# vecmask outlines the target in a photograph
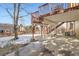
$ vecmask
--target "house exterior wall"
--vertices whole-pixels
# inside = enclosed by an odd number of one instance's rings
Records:
[[[79,21],[76,21],[75,23],[75,27],[76,37],[79,38]]]
[[[73,26],[72,30],[75,28],[75,32],[73,33],[76,33],[76,37],[79,38],[79,21],[75,21],[75,26],[74,28],[74,23]],[[61,33],[67,32],[65,31],[70,31],[70,23],[68,23],[68,26],[65,22],[61,27],[58,28],[61,29],[61,32],[63,28],[64,31]],[[71,24],[71,26],[72,26],[72,25]]]
[[[3,30],[4,32],[5,33],[9,32],[10,33],[14,32],[13,27],[13,25],[11,24],[0,24],[0,30]]]

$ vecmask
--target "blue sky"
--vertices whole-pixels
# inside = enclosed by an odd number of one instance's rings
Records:
[[[13,9],[13,4],[0,4],[0,23],[8,23],[13,24],[13,20],[6,11],[5,8],[8,8],[11,14],[12,14],[13,10],[12,7]],[[38,6],[42,5],[42,3],[29,3],[27,4],[21,4],[21,8],[22,7],[29,12],[33,12],[37,10],[38,10]],[[24,25],[30,25],[31,23],[31,15],[29,13],[29,15],[21,19],[22,20],[18,22],[21,23]],[[23,10],[21,10],[20,15],[27,15],[27,13]]]
[[[13,4],[10,3],[8,4],[8,3],[7,4],[0,4],[0,23],[10,23],[10,24],[13,24],[13,19],[10,17],[10,15],[6,12],[5,8],[8,8],[11,14],[13,13]],[[27,4],[21,4],[21,8],[24,8],[25,10],[22,10],[22,9],[20,10],[20,16],[27,15],[27,12],[31,13],[37,11],[39,6],[43,5],[44,3],[27,3]],[[26,16],[20,19],[19,24],[22,23],[23,25],[31,25],[31,14],[29,14],[28,16]],[[48,12],[49,10],[48,9],[44,10],[41,13],[44,13],[44,11]],[[65,8],[67,7],[67,4],[65,4],[62,6]],[[27,10],[25,11],[25,10]],[[28,11],[26,12],[26,11]]]

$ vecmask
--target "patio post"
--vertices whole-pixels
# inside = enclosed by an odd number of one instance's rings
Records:
[[[68,29],[68,22],[66,22],[66,29],[65,34],[67,37]]]
[[[42,36],[42,29],[43,27],[41,23],[41,25],[41,38]]]
[[[32,39],[35,40],[34,34],[35,32],[35,27],[33,23],[32,30]]]
[[[76,35],[75,30],[75,20],[74,23],[74,30],[73,28],[74,35]]]

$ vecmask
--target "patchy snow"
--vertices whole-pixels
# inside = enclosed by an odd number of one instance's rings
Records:
[[[26,44],[30,42],[32,38],[32,34],[22,34],[24,35],[19,35],[19,39],[18,39],[14,41],[11,40],[15,37],[14,36],[2,37],[0,39],[0,48],[6,47],[11,44]],[[40,34],[36,34],[33,36],[37,37],[35,36],[40,36]]]
[[[16,55],[17,52],[18,51],[19,56],[34,56],[39,55],[43,50],[44,52],[44,47],[41,42],[37,41],[38,42],[32,42],[26,46],[22,47],[18,49],[16,49],[18,50],[8,54],[5,56],[16,56],[17,54]]]
[[[0,40],[0,48],[2,48],[10,45],[11,44],[11,40],[13,37],[14,36],[11,36],[7,37],[1,37]]]
[[[8,54],[5,56],[17,56],[15,54],[15,50],[14,52]]]
[[[11,43],[13,44],[27,44],[31,42],[32,38],[32,34],[27,34],[29,35],[19,35],[19,39],[16,40]],[[37,36],[40,36],[40,34],[35,34],[35,38]]]
[[[11,43],[14,44],[26,44],[31,42],[31,38],[33,37],[29,36],[20,36],[19,39],[16,40]]]
[[[40,54],[41,51],[44,51],[44,47],[41,42],[33,42],[28,45],[20,49],[19,50],[19,55],[22,56],[34,56],[35,54],[35,56]]]

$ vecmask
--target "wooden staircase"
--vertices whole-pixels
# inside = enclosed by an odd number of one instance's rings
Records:
[[[50,33],[59,27],[66,22],[62,22],[60,23],[50,30],[49,29],[48,35]]]

